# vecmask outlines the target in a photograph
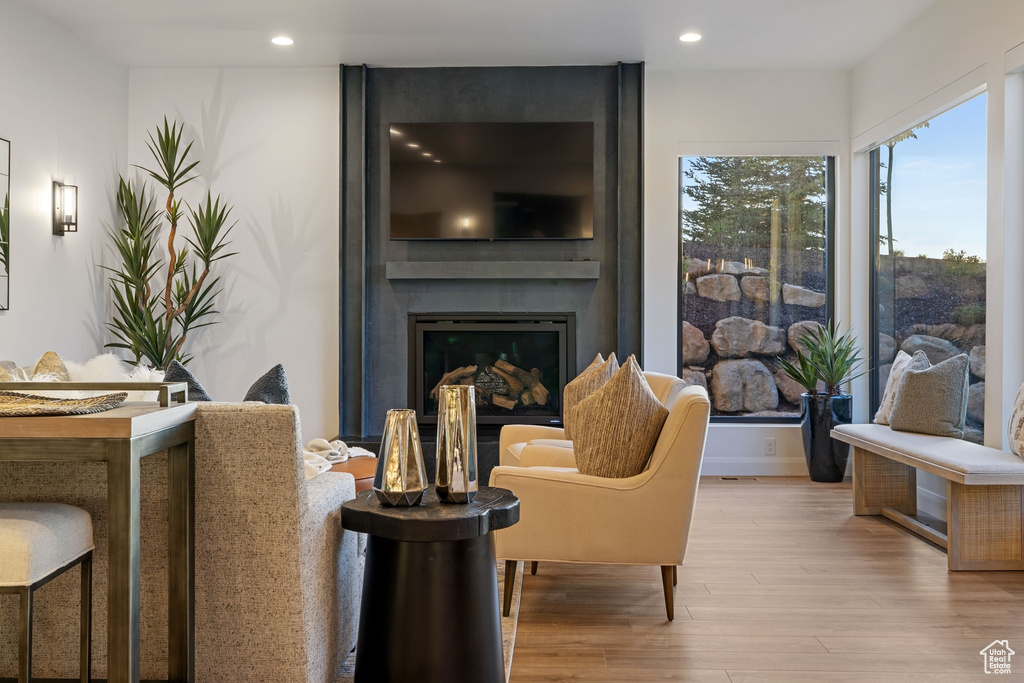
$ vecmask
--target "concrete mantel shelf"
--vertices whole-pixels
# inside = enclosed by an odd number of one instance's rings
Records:
[[[435,261],[411,262],[386,262],[386,279],[393,280],[522,280],[545,279],[585,280],[598,280],[600,275],[600,261]]]

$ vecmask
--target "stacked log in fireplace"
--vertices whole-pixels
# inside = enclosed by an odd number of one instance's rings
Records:
[[[532,368],[528,371],[499,358],[491,365],[480,366],[476,365],[463,366],[446,373],[429,394],[436,403],[440,386],[454,384],[475,386],[478,405],[493,405],[512,412],[517,406],[546,405],[550,398],[550,392],[544,385],[542,372],[537,368]]]

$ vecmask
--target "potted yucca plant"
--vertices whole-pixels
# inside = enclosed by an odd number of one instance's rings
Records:
[[[852,420],[852,395],[844,392],[842,386],[849,381],[864,374],[867,370],[855,373],[862,360],[851,332],[840,334],[837,326],[831,319],[827,325],[820,326],[799,338],[799,342],[806,350],[806,354],[798,351],[795,362],[779,359],[782,371],[807,390],[802,395],[804,416],[801,424],[805,454],[811,480],[819,482],[838,482],[844,479],[849,453],[849,445],[832,439],[830,433],[835,424],[849,424]]]
[[[183,124],[169,122],[165,116],[162,127],[157,125],[155,136],[151,132],[147,145],[155,161],[155,168],[139,167],[167,192],[162,212],[156,197],[146,186],[120,177],[117,193],[118,224],[108,229],[120,262],[117,267],[106,267],[112,274],[109,281],[114,305],[113,320],[106,325],[117,339],[105,346],[126,349],[134,356],[134,363],[144,363],[164,370],[174,359],[186,365],[192,357],[186,353],[185,345],[189,332],[216,323],[215,300],[222,290],[219,286],[220,278],[211,275],[215,263],[236,254],[227,251],[229,243],[226,238],[235,224],[228,221],[232,207],[209,193],[193,209],[175,194],[197,176],[190,174],[199,163],[188,159],[193,143],[182,144]],[[187,246],[175,242],[182,217],[190,224],[192,234],[183,236]],[[160,243],[166,243],[166,253],[160,252]],[[162,231],[165,222],[170,229],[165,235]]]

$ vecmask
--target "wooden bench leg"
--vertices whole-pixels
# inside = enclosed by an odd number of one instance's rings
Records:
[[[964,485],[949,481],[947,494],[948,530],[948,566],[950,570],[1024,570],[1024,487],[1017,485]]]
[[[917,499],[916,468],[886,458],[853,446],[853,471],[854,515],[880,515],[883,507],[890,507],[909,516],[917,514]]]

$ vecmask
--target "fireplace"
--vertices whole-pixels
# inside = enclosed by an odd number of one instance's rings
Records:
[[[476,386],[478,423],[484,425],[525,424],[562,425],[562,393],[570,368],[575,369],[575,314],[472,314],[409,314],[409,404],[415,407],[420,424],[431,425],[437,422],[437,387],[444,383]]]

